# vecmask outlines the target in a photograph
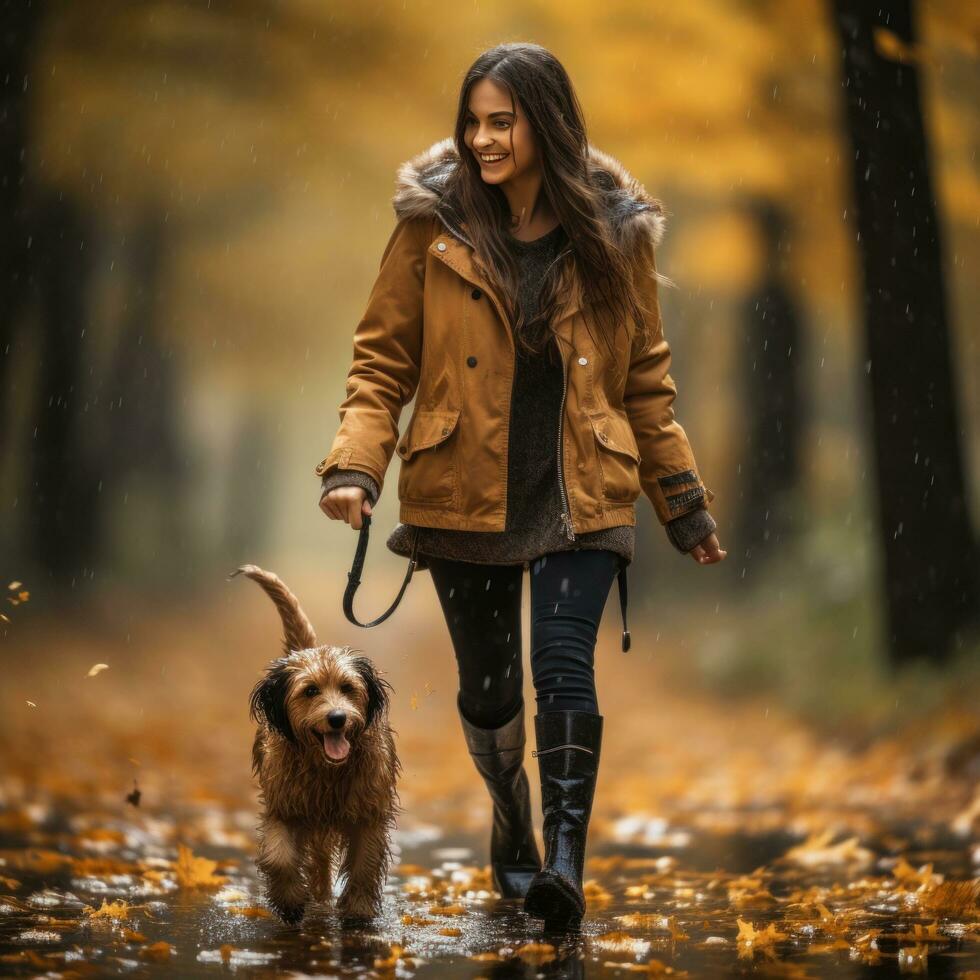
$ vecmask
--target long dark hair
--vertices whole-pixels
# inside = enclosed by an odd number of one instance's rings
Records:
[[[515,342],[527,352],[543,350],[562,296],[567,296],[573,270],[576,265],[582,290],[582,313],[588,309],[610,352],[617,327],[632,322],[645,347],[648,337],[642,303],[632,278],[630,257],[618,248],[591,178],[584,115],[567,72],[555,56],[539,44],[514,42],[497,45],[481,54],[466,73],[460,91],[454,137],[461,165],[453,170],[446,187],[442,202],[465,220],[473,238],[474,259],[507,308],[514,326]],[[515,119],[519,103],[535,135],[542,172],[542,190],[568,236],[568,245],[546,273],[541,288],[539,312],[533,323],[528,323],[516,300],[519,270],[504,239],[510,228],[510,210],[503,190],[482,180],[478,163],[464,141],[471,88],[482,79],[489,79],[509,91]],[[585,318],[593,343],[597,340]]]

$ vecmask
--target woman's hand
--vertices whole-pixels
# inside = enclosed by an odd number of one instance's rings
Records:
[[[342,520],[350,524],[353,529],[360,530],[362,526],[361,514],[372,515],[372,508],[366,490],[358,485],[336,487],[322,495],[319,504],[322,511],[331,519]]]
[[[698,544],[688,552],[700,565],[709,564],[721,561],[727,556],[727,551],[721,549],[716,533],[712,532]]]

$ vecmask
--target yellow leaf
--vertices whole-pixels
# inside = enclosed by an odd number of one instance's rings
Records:
[[[88,916],[93,919],[124,919],[128,917],[129,907],[127,903],[123,900],[114,901],[109,903],[103,898],[101,907],[97,910],[86,907],[85,911]]]
[[[225,884],[229,881],[228,876],[214,875],[214,870],[217,866],[217,862],[204,857],[194,856],[191,849],[184,844],[178,843],[178,857],[175,867],[178,883],[184,888],[215,887]]]
[[[543,965],[552,961],[555,957],[556,950],[553,945],[546,943],[529,942],[520,947],[515,951],[515,955],[530,964],[537,965]]]
[[[886,59],[904,64],[915,64],[919,62],[933,63],[933,59],[926,48],[920,43],[906,41],[893,32],[881,26],[875,26],[873,30],[873,40],[876,51],[879,56]]]
[[[428,914],[440,916],[462,916],[468,914],[467,909],[459,903],[454,903],[444,906],[430,906]]]
[[[140,950],[140,956],[149,959],[159,962],[169,962],[172,952],[172,946],[165,941],[158,941]]]
[[[227,910],[229,913],[249,918],[270,918],[271,914],[268,910],[262,907],[249,907],[229,906]]]
[[[398,963],[399,959],[404,958],[404,948],[397,944],[392,944],[389,956],[385,958],[375,958],[374,963],[375,969],[384,970],[394,970]]]
[[[820,833],[813,834],[802,843],[791,848],[786,852],[784,859],[804,867],[838,864],[854,864],[863,866],[869,864],[873,857],[872,853],[859,845],[857,835],[834,844],[829,843],[834,835],[833,829]]]
[[[735,941],[743,951],[752,951],[757,950],[770,951],[776,941],[787,938],[787,934],[778,931],[774,923],[770,923],[764,930],[757,930],[751,922],[738,918],[737,923],[739,931]]]
[[[88,671],[87,676],[91,677],[96,675],[102,671],[109,668],[109,665],[104,663],[95,663]]]

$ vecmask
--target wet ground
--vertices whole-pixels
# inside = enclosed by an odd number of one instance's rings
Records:
[[[327,907],[313,907],[301,927],[285,927],[266,909],[254,871],[256,796],[249,772],[250,728],[244,703],[265,659],[249,645],[269,633],[268,656],[276,655],[275,625],[262,605],[212,614],[205,628],[194,615],[72,631],[24,627],[8,660],[3,697],[3,762],[0,774],[0,974],[13,976],[284,977],[532,977],[723,976],[849,977],[905,975],[980,977],[980,796],[976,783],[977,718],[970,705],[952,706],[940,717],[864,741],[827,736],[753,699],[726,700],[675,685],[665,636],[658,656],[617,653],[614,621],[603,639],[600,696],[608,717],[586,871],[588,916],[577,935],[548,935],[514,903],[496,900],[488,875],[489,802],[465,752],[454,714],[452,677],[439,627],[406,615],[399,626],[397,651],[373,640],[372,655],[385,666],[396,692],[392,717],[404,770],[400,786],[402,808],[383,914],[370,928],[346,929]],[[529,720],[528,768],[538,814],[537,769]]]
[[[264,908],[247,845],[252,814],[207,807],[182,813],[180,822],[164,815],[77,814],[65,822],[55,814],[23,813],[33,825],[29,833],[7,834],[0,926],[3,974],[81,976],[123,975],[211,977],[230,971],[249,976],[416,976],[495,977],[655,975],[723,976],[747,973],[799,977],[893,975],[967,976],[980,969],[976,879],[971,880],[970,853],[960,840],[945,838],[941,827],[897,828],[877,840],[799,841],[788,834],[712,834],[680,825],[613,828],[623,837],[668,835],[674,839],[651,846],[602,843],[595,847],[587,869],[588,917],[577,935],[544,934],[540,923],[523,915],[518,901],[497,901],[481,861],[484,841],[443,834],[437,826],[418,825],[397,835],[399,861],[390,877],[383,916],[368,929],[345,928],[327,907],[313,907],[301,927],[284,927]],[[195,849],[174,853],[181,825],[210,828]]]

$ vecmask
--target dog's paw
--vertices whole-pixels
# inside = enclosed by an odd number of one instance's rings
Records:
[[[342,895],[337,902],[337,912],[343,921],[353,923],[368,921],[376,917],[380,911],[380,907],[367,897],[347,896]]]
[[[306,907],[305,904],[292,905],[278,904],[274,904],[272,907],[283,923],[290,926],[297,925],[301,922],[305,914]]]

